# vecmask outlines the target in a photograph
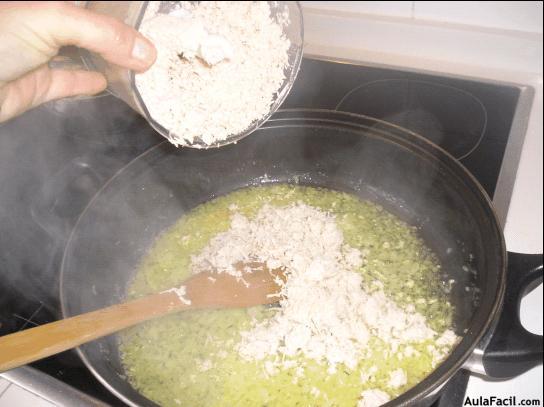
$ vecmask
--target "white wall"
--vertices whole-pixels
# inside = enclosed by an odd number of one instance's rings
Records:
[[[326,1],[301,1],[305,9],[321,10],[331,12],[364,14],[385,17],[391,17],[434,22],[441,22],[490,28],[538,33],[542,33],[543,19],[543,7],[541,1],[426,1],[357,1],[353,2],[343,1],[334,2]]]

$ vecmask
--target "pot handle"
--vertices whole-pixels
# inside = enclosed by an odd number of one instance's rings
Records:
[[[522,297],[543,281],[543,254],[523,254],[508,252],[508,259],[507,282],[505,297],[499,320],[492,336],[484,351],[482,360],[486,374],[491,377],[501,379],[506,379],[514,377],[523,373],[543,362],[543,336],[534,334],[528,331],[522,326],[520,318],[520,306]]]

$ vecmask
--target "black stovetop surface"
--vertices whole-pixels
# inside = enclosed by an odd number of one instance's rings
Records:
[[[58,319],[61,315],[58,298],[59,270],[64,246],[79,214],[101,186],[128,162],[152,146],[163,141],[143,120],[122,102],[107,94],[98,97],[50,103],[0,126],[0,335],[14,332]],[[473,173],[491,196],[494,192],[519,95],[519,88],[396,71],[305,59],[295,85],[282,108],[317,108],[339,110],[368,115],[395,123],[424,135],[453,154]],[[113,405],[122,405],[89,372],[73,350],[33,364],[37,368],[85,392]],[[437,406],[458,406],[462,404],[469,373],[461,371],[449,382]]]

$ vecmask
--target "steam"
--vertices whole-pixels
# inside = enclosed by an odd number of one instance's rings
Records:
[[[76,98],[51,102],[10,121],[0,124],[0,310],[0,333],[7,333],[20,328],[23,322],[12,314],[28,319],[31,315],[22,315],[36,305],[43,304],[42,318],[52,320],[60,317],[58,302],[59,273],[63,250],[73,227],[79,215],[102,184],[135,155],[162,140],[131,109],[110,95],[103,94],[96,97]],[[48,322],[37,316],[39,323]]]
[[[377,139],[350,137],[333,129],[305,133],[299,127],[262,130],[261,136],[253,135],[237,144],[214,151],[188,151],[166,146],[164,154],[139,160],[139,172],[133,175],[142,183],[139,197],[129,177],[117,184],[115,207],[106,200],[92,207],[96,227],[105,227],[99,232],[108,239],[103,242],[86,241],[73,255],[89,267],[72,286],[66,287],[76,298],[82,290],[94,291],[97,297],[106,296],[106,288],[111,287],[109,302],[119,299],[124,293],[120,275],[143,255],[151,240],[183,212],[212,197],[245,186],[255,180],[289,181],[342,189],[382,204],[412,224],[420,225],[439,255],[448,260],[447,277],[467,282],[474,277],[462,271],[471,251],[480,252],[467,203],[457,198],[454,189],[438,187],[444,174],[438,173],[436,167],[410,161],[413,154]],[[53,102],[6,123],[0,125],[0,307],[8,308],[7,303],[21,298],[38,304],[42,302],[54,319],[60,317],[58,305],[59,272],[64,248],[79,216],[99,189],[132,159],[163,140],[143,119],[122,102],[108,94],[93,98],[73,99]],[[414,130],[440,138],[443,132],[440,121],[430,119],[423,111],[412,109],[411,113],[388,116],[388,120],[420,126]],[[293,107],[293,101],[301,103],[298,107],[311,106],[295,93],[303,87],[310,87],[309,98],[329,92],[323,71],[314,68],[294,89],[295,95],[286,106]],[[373,127],[369,130],[376,133],[389,132],[389,126],[362,120],[361,124]],[[1,313],[3,329],[15,329],[9,312]],[[172,165],[173,171],[168,171],[168,163],[162,160],[178,160],[183,154],[184,166]],[[108,259],[107,251],[114,251],[117,255]],[[268,136],[275,138],[267,145]]]

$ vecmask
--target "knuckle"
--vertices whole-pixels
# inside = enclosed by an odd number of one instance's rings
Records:
[[[116,48],[116,51],[124,50],[129,51],[132,45],[133,40],[133,36],[129,28],[123,24],[119,22],[115,21],[112,25],[111,40],[111,47]]]

